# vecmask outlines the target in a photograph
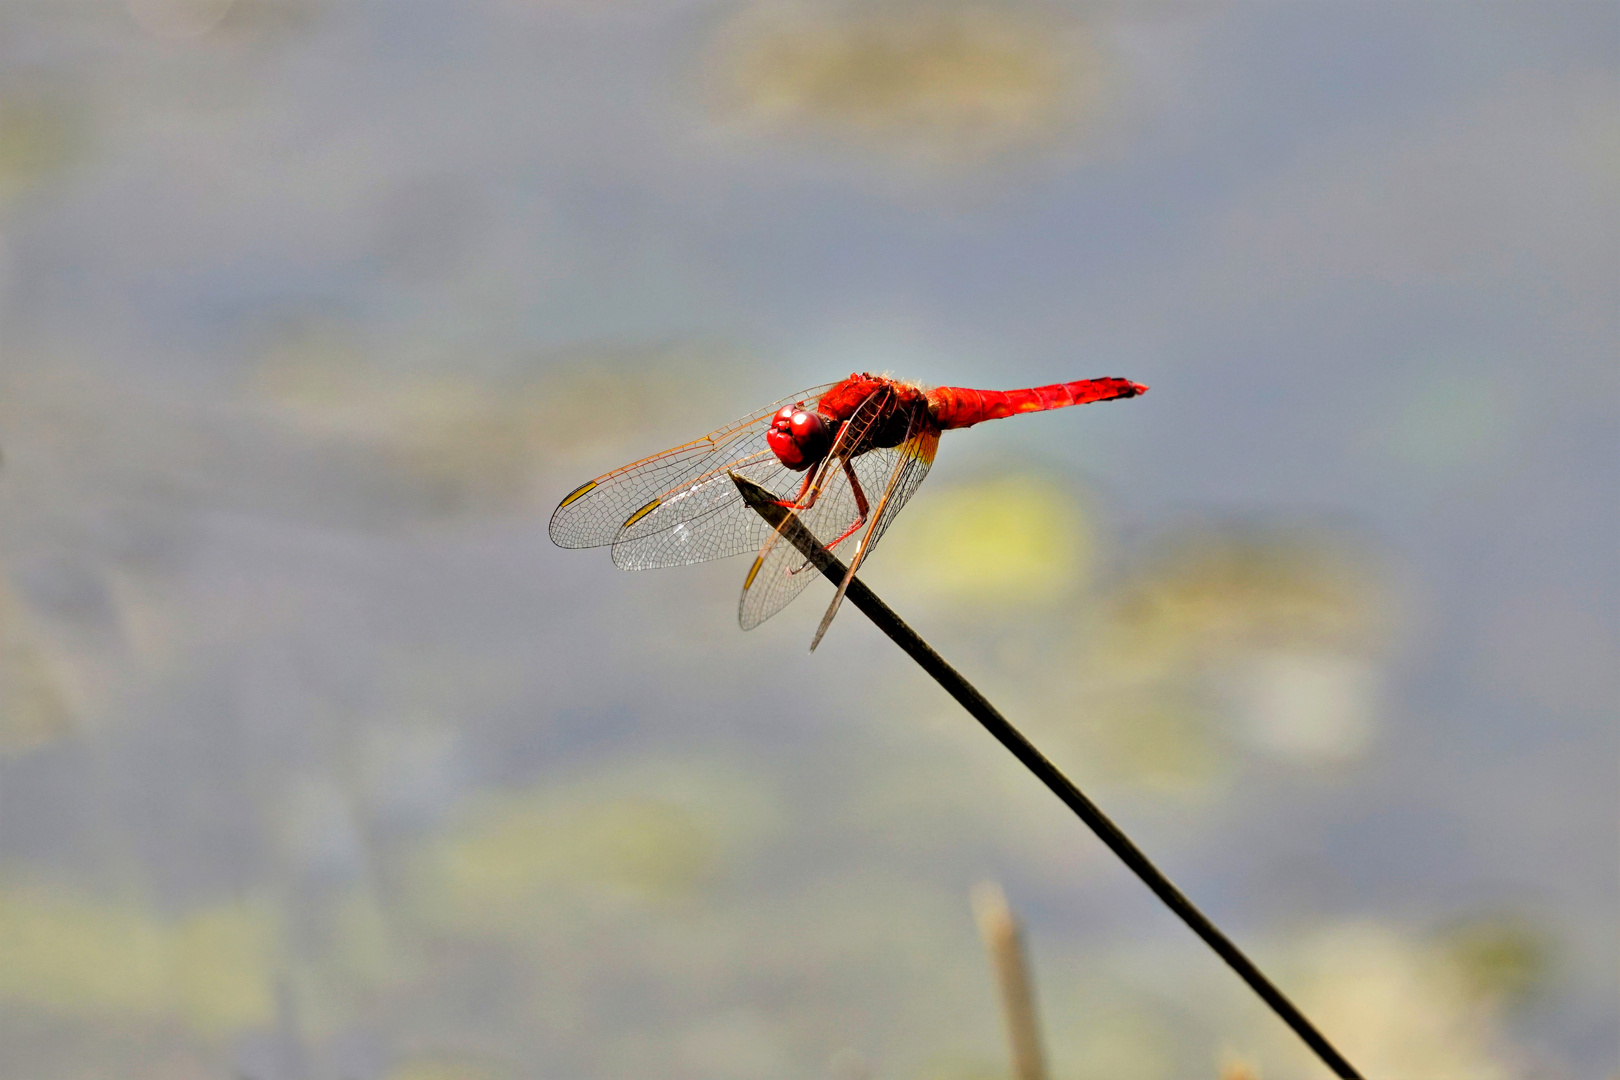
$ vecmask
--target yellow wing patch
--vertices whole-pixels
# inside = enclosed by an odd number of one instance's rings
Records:
[[[639,509],[628,518],[623,524],[622,528],[628,528],[643,518],[650,513],[660,505],[661,499],[654,499]]]
[[[560,509],[569,505],[586,494],[597,486],[597,482],[594,480],[586,483],[577,488],[567,495],[560,503],[558,508]]]

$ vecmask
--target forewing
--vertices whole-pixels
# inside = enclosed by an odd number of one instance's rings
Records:
[[[853,552],[846,573],[824,615],[810,646],[813,652],[830,625],[857,570],[902,508],[915,492],[928,472],[937,450],[939,431],[930,424],[925,424],[919,415],[916,429],[898,449],[892,472],[878,502],[873,509],[870,521]]]
[[[629,570],[697,562],[753,551],[771,531],[744,503],[725,472],[733,468],[780,495],[791,497],[799,479],[771,454],[764,440],[772,417],[782,406],[802,402],[811,408],[830,383],[781,400],[708,435],[598,477],[567,495],[551,517],[549,532],[553,542],[567,549],[614,545],[614,563]]]
[[[919,487],[930,468],[936,454],[940,432],[930,429],[916,435],[898,448],[897,453],[901,460],[860,551],[861,560],[868,556],[886,530]]]

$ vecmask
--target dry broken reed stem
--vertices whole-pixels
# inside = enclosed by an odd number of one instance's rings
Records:
[[[976,919],[997,976],[1010,1048],[1013,1080],[1045,1080],[1046,1073],[1039,1039],[1032,982],[1023,945],[1020,925],[1010,908],[1001,887],[986,880],[973,888],[972,903]]]
[[[962,676],[857,577],[849,582],[846,598],[912,658],[1083,821],[1179,918],[1230,966],[1341,1080],[1363,1080],[1361,1074],[1339,1053],[1293,1003],[1146,857],[1112,820]],[[847,570],[770,491],[734,473],[729,474],[747,503],[835,585],[843,583]]]

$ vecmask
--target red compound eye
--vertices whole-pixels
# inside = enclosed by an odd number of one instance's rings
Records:
[[[789,406],[779,411],[773,418],[772,425],[766,436],[767,442],[780,461],[790,469],[802,470],[823,459],[830,446],[826,423],[818,414],[806,411],[797,406]]]
[[[795,441],[802,445],[809,441],[815,441],[825,437],[825,426],[819,415],[802,411],[798,411],[793,413],[790,419],[790,429]]]

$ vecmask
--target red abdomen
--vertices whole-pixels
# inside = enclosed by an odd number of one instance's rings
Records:
[[[990,391],[956,387],[939,387],[926,392],[930,412],[941,429],[959,428],[1020,413],[1048,410],[1097,401],[1133,397],[1145,392],[1149,387],[1116,377],[1107,377],[1008,391]]]

